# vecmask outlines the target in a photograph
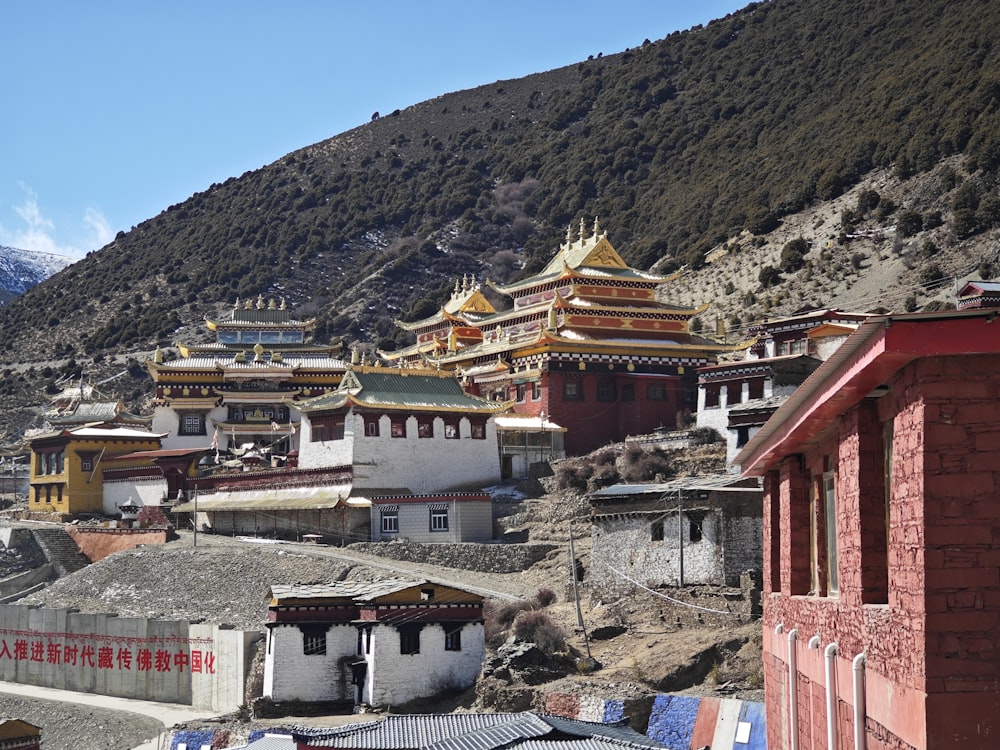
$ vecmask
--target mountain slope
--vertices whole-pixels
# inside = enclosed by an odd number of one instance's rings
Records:
[[[71,264],[73,260],[66,256],[17,249],[12,247],[0,246],[0,304],[4,304]]]
[[[624,258],[638,266],[699,268],[708,249],[748,229],[762,243],[782,218],[830,200],[882,170],[900,181],[927,173],[943,160],[961,154],[949,184],[923,202],[938,202],[947,242],[965,242],[973,255],[1000,218],[996,203],[996,175],[1000,162],[1000,16],[981,0],[906,2],[771,0],[699,28],[614,55],[600,55],[565,68],[437,97],[290,154],[270,165],[210,187],[126,233],[0,311],[0,359],[7,362],[142,349],[170,343],[177,329],[251,294],[282,296],[318,321],[317,339],[345,336],[349,341],[391,347],[400,337],[391,320],[439,303],[457,274],[468,273],[500,280],[539,268],[578,217],[599,215]],[[757,303],[764,285],[749,278],[739,318],[790,309],[795,298]],[[890,226],[905,200],[860,218]]]

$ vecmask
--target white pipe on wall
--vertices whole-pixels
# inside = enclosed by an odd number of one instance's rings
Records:
[[[838,652],[838,646],[836,642],[829,643],[824,651],[825,663],[827,730],[827,750],[837,750],[837,734],[836,730],[837,720],[836,709],[837,705],[836,698],[836,687],[834,671],[835,663]]]
[[[797,660],[796,651],[797,627],[788,632],[788,674],[789,678],[788,701],[790,744],[790,750],[798,750],[799,746],[798,737],[797,698]]]
[[[865,721],[866,715],[865,680],[866,656],[864,652],[856,655],[852,661],[853,681],[854,716],[854,750],[866,750],[866,738]]]

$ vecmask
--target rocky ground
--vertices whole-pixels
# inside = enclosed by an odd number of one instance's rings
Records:
[[[159,721],[136,714],[93,708],[77,704],[34,699],[27,699],[11,695],[0,694],[0,716],[17,718],[42,728],[42,747],[46,750],[124,750],[135,747],[159,734],[164,728]]]
[[[473,690],[394,710],[435,711],[543,710],[545,693],[582,694],[642,701],[662,691],[761,699],[760,625],[743,617],[718,617],[703,624],[682,625],[669,604],[655,593],[637,590],[619,598],[603,598],[584,591],[578,616],[572,593],[568,539],[570,521],[582,532],[589,509],[581,492],[555,490],[554,480],[546,480],[535,498],[513,491],[497,494],[500,537],[526,539],[528,545],[455,545],[452,554],[443,546],[430,553],[403,545],[353,545],[345,549],[204,535],[181,534],[178,541],[117,554],[57,582],[21,603],[138,616],[222,622],[244,629],[260,629],[266,614],[266,595],[270,584],[388,577],[432,578],[490,595],[492,607],[514,606],[511,601],[533,599],[542,588],[554,591],[557,600],[544,610],[566,637],[566,647],[556,659],[540,657],[522,644],[510,642],[500,648],[499,662],[492,651],[485,676]],[[58,728],[79,722],[102,737],[116,735],[115,743],[87,747],[130,747],[129,720],[101,716],[74,718],[75,708],[68,708],[66,716],[50,711],[43,720],[47,750],[84,746],[60,741]],[[350,717],[294,718],[225,722],[234,737],[245,736],[250,729],[306,723],[354,720]],[[709,446],[691,451],[680,473],[716,470],[719,462],[719,447]],[[585,570],[589,565],[589,540],[584,532],[575,539],[575,553]],[[3,710],[32,722],[26,710],[0,705]],[[516,552],[521,562],[510,564]]]

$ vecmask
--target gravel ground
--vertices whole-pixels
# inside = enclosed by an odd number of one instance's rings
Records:
[[[0,716],[17,718],[42,728],[42,747],[46,750],[127,750],[157,736],[163,730],[163,725],[154,719],[131,713],[93,708],[76,704],[34,699],[26,699],[0,693]]]
[[[85,613],[114,612],[123,617],[141,617],[225,623],[241,629],[261,630],[266,618],[267,595],[271,584],[324,583],[339,580],[372,580],[389,577],[411,577],[423,575],[419,568],[409,563],[383,562],[371,555],[369,565],[331,557],[336,552],[323,548],[307,549],[308,545],[247,543],[228,538],[199,535],[198,546],[194,548],[190,535],[184,535],[179,541],[118,553],[63,579],[19,602],[28,605],[75,608]]]

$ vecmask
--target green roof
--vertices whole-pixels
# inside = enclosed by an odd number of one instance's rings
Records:
[[[355,405],[363,408],[409,410],[441,410],[471,412],[490,414],[505,410],[507,405],[466,394],[453,373],[424,370],[393,369],[361,366],[349,369],[335,392],[296,403],[295,407],[306,413],[335,410]]]

